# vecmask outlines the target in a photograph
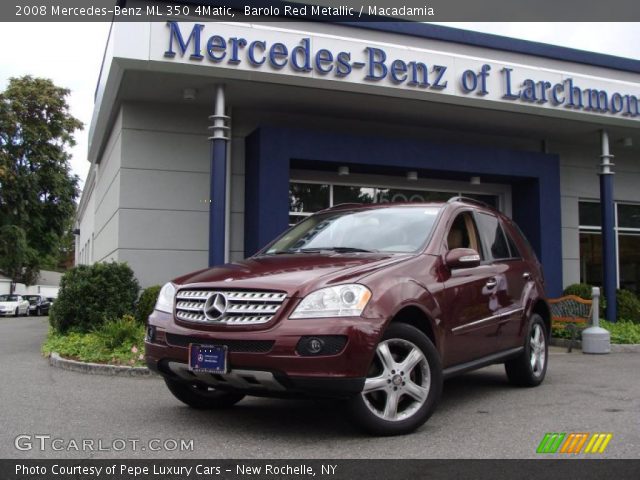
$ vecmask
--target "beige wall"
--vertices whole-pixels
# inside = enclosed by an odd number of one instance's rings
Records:
[[[210,155],[207,131],[209,110],[204,106],[132,102],[123,104],[98,169],[95,192],[95,261],[114,259],[129,262],[143,286],[164,282],[178,275],[206,267],[208,255],[208,210]],[[409,136],[443,142],[453,142],[513,149],[538,150],[542,147],[538,139],[460,133],[453,130],[395,127],[376,121],[349,120],[303,114],[280,114],[269,111],[230,109],[232,120],[230,150],[229,259],[238,260],[244,257],[244,183],[245,137],[262,124],[349,131],[355,134]],[[599,195],[597,170],[599,150],[597,145],[587,148],[572,144],[550,143],[547,149],[561,157],[561,189],[563,272],[565,285],[579,281],[578,200],[597,199]],[[640,169],[636,159],[616,146],[616,197],[617,201],[640,202]],[[81,229],[89,232],[92,219],[86,214]]]

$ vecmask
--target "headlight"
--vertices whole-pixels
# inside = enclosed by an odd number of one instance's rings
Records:
[[[173,309],[174,299],[176,291],[175,286],[171,283],[166,283],[160,291],[155,307],[155,309],[164,312],[169,313],[173,313]]]
[[[371,297],[371,293],[369,289],[362,285],[356,284],[349,284],[332,287],[324,288],[311,293],[302,300],[290,317],[292,319],[328,317],[359,316],[362,312]]]

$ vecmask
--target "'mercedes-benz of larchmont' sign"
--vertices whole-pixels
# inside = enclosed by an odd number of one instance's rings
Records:
[[[176,61],[275,74],[393,87],[455,96],[461,98],[474,98],[529,105],[544,108],[637,120],[640,114],[639,109],[640,84],[587,75],[573,74],[557,70],[516,64],[511,65],[480,58],[457,55],[387,43],[368,42],[358,39],[313,33],[304,33],[256,24],[201,23],[169,21],[165,24],[153,23],[151,60]]]

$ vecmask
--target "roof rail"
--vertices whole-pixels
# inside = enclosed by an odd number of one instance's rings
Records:
[[[344,202],[346,203],[337,204],[323,209],[315,212],[313,213],[318,213],[327,212],[331,211],[335,209],[339,209],[351,207],[358,207],[363,205],[362,203],[352,202]]]
[[[484,202],[483,201],[468,197],[462,196],[454,196],[447,200],[447,203],[462,202],[472,203],[489,208],[493,208],[491,206]]]
[[[352,202],[344,202],[346,203],[342,203],[334,205],[324,210],[331,210],[339,208],[352,207],[356,207],[364,205],[362,203]]]

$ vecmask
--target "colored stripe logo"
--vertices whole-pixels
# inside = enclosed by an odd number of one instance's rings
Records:
[[[556,433],[554,432],[545,434],[535,453],[544,454],[553,454],[557,453],[566,454],[576,454],[583,453],[587,454],[604,453],[613,436],[613,433]]]

